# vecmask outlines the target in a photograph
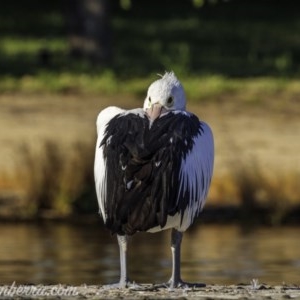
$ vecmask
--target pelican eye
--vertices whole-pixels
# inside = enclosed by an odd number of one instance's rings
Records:
[[[168,96],[167,103],[168,106],[172,105],[174,100],[172,96],[170,96],[169,98]]]
[[[149,103],[151,103],[151,97],[149,95],[148,101],[149,99]]]

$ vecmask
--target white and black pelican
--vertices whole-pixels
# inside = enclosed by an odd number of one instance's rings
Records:
[[[162,77],[151,84],[142,108],[127,110],[116,107],[109,107],[101,111],[97,119],[97,131],[98,137],[96,147],[94,171],[96,190],[100,211],[106,227],[113,233],[117,234],[120,251],[120,280],[116,287],[123,288],[129,286],[126,261],[127,243],[128,236],[140,231],[149,232],[156,232],[172,228],[171,240],[172,260],[173,265],[171,278],[167,284],[171,288],[191,285],[182,281],[180,271],[180,249],[183,232],[192,224],[203,208],[208,192],[213,172],[214,152],[214,145],[212,132],[209,126],[191,113],[186,111],[186,101],[183,87],[173,72],[167,72]]]

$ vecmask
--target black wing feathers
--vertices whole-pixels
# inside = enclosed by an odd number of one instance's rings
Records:
[[[193,146],[193,137],[201,133],[201,127],[198,118],[193,115],[170,113],[154,121],[150,129],[148,117],[141,116],[133,114],[116,115],[108,124],[101,145],[104,145],[104,156],[106,160],[107,178],[107,196],[105,205],[107,217],[106,226],[114,233],[131,235],[138,231],[146,231],[156,226],[163,227],[166,223],[168,215],[173,215],[179,212],[183,215],[185,209],[188,204],[189,197],[188,192],[183,195],[179,195],[179,178],[181,162]],[[180,201],[176,203],[179,196]]]

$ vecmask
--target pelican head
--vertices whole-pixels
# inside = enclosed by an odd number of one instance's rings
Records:
[[[170,111],[179,110],[185,110],[186,106],[186,102],[185,93],[182,85],[173,72],[166,72],[161,78],[155,81],[149,86],[146,98],[143,107],[149,117],[151,121],[153,121],[160,116]]]

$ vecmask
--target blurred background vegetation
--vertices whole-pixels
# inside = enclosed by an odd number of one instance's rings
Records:
[[[259,76],[296,77],[300,75],[299,5],[298,1],[261,1],[233,0],[229,1],[215,0],[142,1],[132,0],[109,1],[91,0],[86,1],[74,0],[46,0],[42,2],[35,0],[12,0],[1,3],[0,20],[0,91],[33,90],[68,91],[84,90],[101,92],[102,85],[97,83],[99,78],[105,77],[105,84],[111,84],[114,92],[114,83],[119,80],[146,77],[161,70],[171,68],[181,76],[199,76],[216,75],[235,78]]]
[[[299,102],[300,48],[300,6],[298,1],[244,0],[121,0],[117,1],[101,0],[25,0],[11,0],[0,3],[0,92],[3,97],[12,94],[19,98],[26,95],[24,102],[33,95],[59,94],[64,102],[64,95],[105,95],[111,97],[125,94],[134,99],[143,97],[145,90],[156,74],[172,69],[184,83],[188,96],[196,103],[211,101],[218,105],[222,95],[229,95],[234,100],[252,102],[263,110],[269,107],[279,110],[284,109],[292,113]],[[38,218],[51,215],[64,217],[85,212],[91,213],[97,210],[93,179],[93,145],[89,143],[82,145],[80,138],[67,162],[58,145],[59,141],[46,141],[41,155],[38,159],[27,145],[22,145],[21,161],[23,180],[14,180],[22,183],[25,194],[18,209],[22,212],[13,214],[23,218]],[[235,170],[234,181],[239,187],[240,202],[247,208],[276,211],[266,222],[281,223],[286,216],[286,207],[278,204],[291,193],[292,203],[299,203],[299,195],[295,189],[299,177],[291,176],[291,192],[282,195],[282,188],[262,179],[259,167],[253,172],[241,175]],[[261,197],[261,184],[268,195]],[[288,110],[286,103],[294,102]]]

